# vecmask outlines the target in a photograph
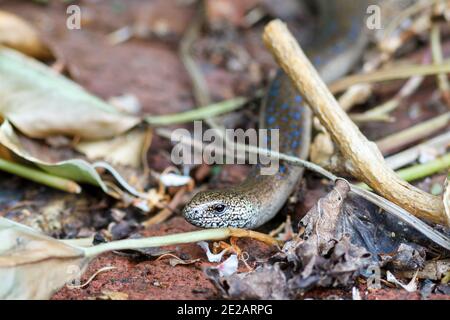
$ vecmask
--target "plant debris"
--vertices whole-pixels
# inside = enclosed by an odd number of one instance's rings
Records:
[[[369,269],[382,267],[397,271],[414,271],[413,279],[407,286],[398,281],[392,273],[387,273],[388,280],[411,292],[417,291],[416,280],[419,272],[425,265],[426,254],[433,254],[431,249],[426,249],[413,241],[425,243],[420,234],[411,230],[404,232],[406,227],[400,222],[388,221],[393,218],[381,212],[369,203],[349,197],[349,183],[338,179],[334,188],[326,196],[319,199],[316,204],[301,221],[300,229],[302,233],[292,240],[285,243],[284,247],[268,261],[259,264],[254,271],[235,274],[230,276],[221,276],[212,270],[207,270],[207,274],[226,297],[231,298],[266,299],[278,299],[295,298],[316,287],[331,288],[350,288],[355,285],[358,278],[367,278],[371,276]],[[394,232],[400,228],[404,228],[400,237]]]

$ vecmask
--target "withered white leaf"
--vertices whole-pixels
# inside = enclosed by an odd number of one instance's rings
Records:
[[[75,280],[81,276],[90,259],[86,256],[83,248],[67,244],[42,234],[31,228],[4,218],[0,218],[0,299],[49,299],[53,293],[67,283]]]

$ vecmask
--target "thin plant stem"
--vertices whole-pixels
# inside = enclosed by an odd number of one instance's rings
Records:
[[[448,61],[443,63],[426,65],[422,65],[394,66],[389,68],[367,73],[348,76],[336,81],[330,85],[330,91],[333,93],[338,93],[353,85],[363,83],[369,83],[386,81],[403,79],[407,79],[414,76],[426,76],[446,73],[450,73],[450,64]]]
[[[388,136],[377,141],[376,143],[381,152],[384,154],[390,153],[394,150],[407,145],[413,142],[430,135],[446,127],[450,120],[450,112],[446,112],[446,113],[413,126],[401,131]]]
[[[183,244],[209,240],[223,240],[232,236],[237,237],[249,237],[257,239],[271,245],[278,245],[278,241],[268,235],[254,231],[232,228],[220,228],[216,229],[209,229],[197,231],[160,236],[138,239],[129,239],[110,242],[91,247],[84,248],[84,250],[86,257],[93,257],[105,252],[119,250],[158,247]]]
[[[434,160],[421,164],[416,165],[397,171],[397,173],[400,177],[406,181],[412,181],[423,178],[429,176],[433,174],[449,168],[450,166],[450,153],[447,154]]]
[[[0,159],[0,170],[13,174],[44,185],[57,189],[71,193],[81,193],[81,188],[76,182],[63,178],[55,176],[33,168],[16,163],[12,162],[2,159]]]
[[[248,99],[243,97],[237,97],[232,99],[212,104],[208,106],[202,107],[184,112],[173,114],[157,116],[150,116],[145,118],[146,122],[153,126],[163,126],[184,123],[199,120],[207,119],[213,117],[236,110],[245,105],[248,101]]]

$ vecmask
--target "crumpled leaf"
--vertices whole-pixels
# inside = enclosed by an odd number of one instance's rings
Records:
[[[4,218],[0,218],[0,277],[1,281],[0,292],[0,299],[48,299],[57,290],[67,283],[80,277],[90,259],[86,257],[82,248],[67,244],[42,234],[30,228]]]
[[[317,248],[314,242],[304,241],[296,249],[297,259],[301,262],[302,270],[288,281],[288,285],[291,291],[295,292],[308,290],[316,286],[323,287],[330,287],[347,286],[353,284],[354,279],[370,264],[370,256],[364,248],[352,244],[349,238],[345,236],[330,248],[328,252],[323,252],[319,256],[317,253]]]
[[[30,137],[37,138],[43,138],[53,135],[60,134],[79,137],[85,139],[101,139],[115,136],[128,130],[140,122],[139,118],[123,114],[102,100],[90,94],[77,84],[54,72],[45,65],[11,49],[0,48],[0,115],[7,119],[22,132]]]
[[[334,247],[337,239],[337,230],[338,222],[343,205],[348,193],[350,190],[349,184],[341,180],[338,180],[334,189],[324,197],[318,200],[317,204],[305,215],[301,222],[306,227],[304,235],[310,245],[315,246],[316,254],[324,254]]]
[[[149,130],[134,129],[127,133],[110,139],[94,141],[87,141],[76,144],[75,149],[83,153],[91,160],[103,160],[114,165],[119,165],[130,166],[135,168],[139,168],[142,162],[143,153],[147,151],[147,138],[149,134]]]
[[[0,11],[0,45],[8,46],[9,47],[22,52],[38,59],[52,59],[52,54],[48,48],[41,40],[36,32],[34,27],[21,18],[11,13]]]

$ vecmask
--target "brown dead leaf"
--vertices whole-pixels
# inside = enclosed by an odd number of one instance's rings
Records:
[[[27,55],[34,57],[38,59],[45,60],[53,58],[52,54],[48,48],[41,40],[35,30],[35,28],[21,18],[13,14],[4,11],[0,11],[0,44],[22,52]]]
[[[306,228],[304,236],[308,238],[309,245],[315,246],[316,252],[313,254],[322,254],[327,252],[331,248],[335,246],[336,238],[336,229],[338,224],[338,220],[341,213],[344,202],[350,189],[349,184],[342,180],[337,180],[335,187],[327,196],[318,200],[317,204],[313,207],[301,221]]]

